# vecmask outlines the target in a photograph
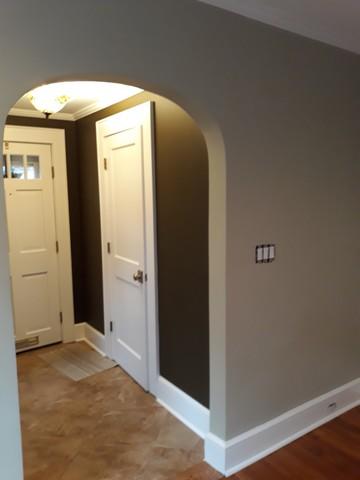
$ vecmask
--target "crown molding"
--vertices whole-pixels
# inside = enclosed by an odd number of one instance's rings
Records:
[[[36,110],[13,108],[9,111],[9,115],[27,117],[36,118],[40,118],[45,119],[45,118],[44,114]],[[52,114],[50,118],[53,120],[58,120],[73,121],[77,120],[73,114],[58,112],[59,113]]]
[[[78,110],[73,114],[74,120],[78,120],[87,116],[110,106],[114,104],[114,103],[118,103],[117,101],[113,102],[114,101],[110,101],[108,102],[95,102],[89,105]]]
[[[106,102],[102,101],[96,101],[85,107],[81,108],[72,114],[68,113],[59,112],[51,115],[51,119],[55,120],[76,121],[110,106],[137,94],[144,90],[139,90],[139,91],[118,100],[110,100]],[[9,115],[28,117],[35,118],[45,118],[44,114],[34,109],[25,109],[13,108],[9,111]]]

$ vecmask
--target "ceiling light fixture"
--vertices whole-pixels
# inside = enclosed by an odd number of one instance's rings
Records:
[[[71,97],[64,92],[58,88],[63,84],[50,84],[41,86],[33,90],[28,94],[28,98],[36,109],[44,114],[46,118],[53,114],[58,112],[65,107],[66,104],[70,101]]]

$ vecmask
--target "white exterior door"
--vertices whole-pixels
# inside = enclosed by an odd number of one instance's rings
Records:
[[[60,318],[60,309],[56,234],[50,145],[5,142],[3,153],[3,172],[5,188],[7,218],[9,238],[9,251],[16,341],[18,351],[61,341],[62,337]]]
[[[146,208],[153,209],[152,196],[152,185],[148,186],[148,178],[152,184],[151,131],[151,113],[150,104],[144,104],[111,117],[98,123],[99,160],[103,170],[102,223],[104,227],[103,240],[105,253],[104,258],[105,316],[110,325],[109,331],[112,357],[145,389],[149,389],[148,328],[148,263],[146,243],[147,229],[147,221]],[[149,187],[151,195],[146,195]]]

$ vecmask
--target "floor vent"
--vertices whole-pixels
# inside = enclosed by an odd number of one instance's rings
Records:
[[[39,344],[39,336],[33,336],[35,337],[30,337],[25,339],[19,340],[18,339],[15,343],[16,347],[16,350],[21,350],[27,348],[29,348],[35,346]]]

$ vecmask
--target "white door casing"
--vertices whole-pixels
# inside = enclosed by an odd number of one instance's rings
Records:
[[[9,241],[9,253],[16,340],[19,350],[45,345],[61,341],[62,337],[60,321],[60,306],[58,276],[57,243],[51,164],[51,147],[47,145],[6,142],[4,151],[5,169],[7,175],[4,179]]]
[[[58,288],[57,325],[59,326],[59,314],[61,310],[63,322],[60,327],[60,337],[65,343],[75,340],[72,278],[70,231],[66,163],[65,136],[64,130],[58,129],[6,125],[4,132],[4,142],[8,142],[10,148],[14,148],[19,154],[19,148],[24,148],[31,155],[30,148],[40,152],[46,150],[51,153],[50,166],[46,166],[46,177],[51,176],[51,168],[55,175],[52,181],[52,204],[54,209],[56,237],[59,249],[57,256],[57,280]],[[49,218],[47,218],[46,227],[48,229]],[[53,239],[49,240],[49,245],[53,243]],[[41,280],[40,274],[36,280]],[[40,233],[35,230],[34,235]],[[32,183],[38,180],[31,180]],[[28,210],[31,205],[27,205]]]
[[[156,394],[156,382],[158,375],[158,349],[155,254],[153,149],[152,126],[152,103],[148,102],[140,105],[97,122],[98,162],[99,169],[102,236],[105,330],[107,342],[107,354],[116,360],[143,388]]]

